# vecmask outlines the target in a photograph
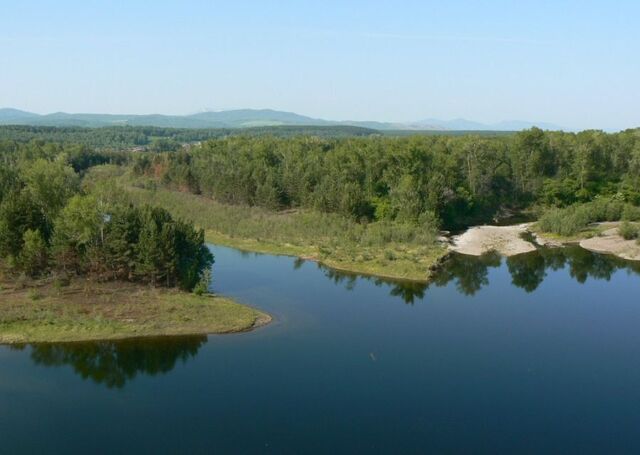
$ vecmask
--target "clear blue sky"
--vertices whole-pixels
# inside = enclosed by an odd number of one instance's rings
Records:
[[[0,107],[14,107],[37,112],[190,113],[205,109],[274,108],[330,119],[405,121],[433,117],[446,119],[460,117],[486,122],[514,119],[554,122],[566,127],[616,129],[640,125],[640,2],[636,0],[596,1],[375,1],[289,1],[159,1],[28,1],[3,1],[0,11]]]

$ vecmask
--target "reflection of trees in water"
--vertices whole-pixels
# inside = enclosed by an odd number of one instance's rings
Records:
[[[357,280],[360,278],[368,280],[371,280],[371,277],[363,276],[357,274],[331,269],[319,263],[318,262],[318,267],[323,270],[325,276],[335,284],[343,284],[347,290],[354,290]]]
[[[335,284],[339,284],[344,285],[345,289],[350,291],[354,289],[359,279],[371,282],[378,287],[385,285],[391,286],[390,295],[402,298],[405,303],[412,304],[418,299],[422,299],[428,286],[427,283],[408,281],[393,280],[347,272],[335,270],[318,263],[318,267],[322,270],[325,276]],[[296,263],[293,268],[297,268]]]
[[[571,276],[581,283],[583,283],[590,277],[597,279],[603,279],[608,281],[616,270],[624,268],[634,269],[625,261],[608,256],[596,254],[580,248],[577,248],[570,261],[570,270]]]
[[[501,257],[495,253],[489,253],[479,257],[474,257],[457,254],[452,254],[433,275],[432,281],[435,285],[440,286],[446,285],[451,281],[455,280],[457,289],[462,293],[466,295],[473,295],[483,287],[488,284],[488,269],[491,268],[499,267],[501,263]]]
[[[528,293],[534,291],[542,282],[546,275],[546,266],[545,259],[541,254],[533,253],[532,255],[528,254],[521,254],[506,259],[508,270],[512,278],[512,284],[523,289]]]
[[[416,282],[405,282],[401,283],[396,283],[392,284],[392,288],[390,292],[390,295],[402,298],[405,303],[413,305],[416,299],[420,300],[424,298],[427,287],[428,287],[426,283]]]
[[[626,270],[633,273],[640,274],[640,264],[607,255],[597,254],[576,246],[560,248],[541,248],[535,252],[516,256],[507,259],[507,264],[513,280],[513,284],[524,289],[528,292],[535,290],[545,278],[547,269],[556,270],[568,267],[570,276],[580,283],[585,283],[588,278],[609,281],[614,273],[619,270]]]
[[[47,366],[60,366],[69,365],[73,367],[75,372],[85,379],[90,379],[97,383],[105,385],[110,388],[120,388],[139,374],[144,374],[152,376],[167,373],[174,368],[178,360],[185,362],[196,355],[199,349],[207,340],[207,336],[191,336],[187,337],[171,337],[151,339],[135,339],[131,340],[60,344],[41,344],[32,346],[31,358],[37,364]]]
[[[513,285],[529,293],[535,291],[547,276],[547,270],[559,270],[568,267],[570,276],[580,283],[584,283],[589,278],[600,280],[610,280],[612,275],[619,270],[626,270],[640,275],[640,264],[610,256],[594,253],[577,246],[570,246],[561,248],[540,248],[534,252],[513,256],[505,260]],[[444,286],[453,281],[460,292],[469,296],[473,295],[489,283],[489,269],[499,267],[503,260],[497,253],[489,253],[479,257],[456,254],[451,254],[433,275],[429,283],[397,281],[370,277],[333,270],[320,265],[327,277],[336,284],[344,284],[347,290],[353,289],[360,278],[373,282],[377,286],[391,286],[390,295],[401,298],[405,303],[412,304],[417,300],[423,299],[429,286]]]
[[[594,253],[577,246],[569,246],[560,248],[541,248],[533,252],[514,256],[506,259],[507,266],[512,278],[512,283],[516,286],[523,289],[527,292],[533,292],[543,282],[547,274],[547,270],[558,270],[568,267],[570,276],[580,283],[585,283],[588,278],[609,281],[614,273],[619,270],[626,270],[633,273],[640,274],[640,264],[625,260],[612,256]]]

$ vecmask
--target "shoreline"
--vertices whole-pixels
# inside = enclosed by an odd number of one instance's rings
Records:
[[[635,240],[626,240],[619,235],[618,230],[621,222],[604,222],[591,224],[587,230],[572,237],[563,237],[538,231],[535,223],[525,223],[509,226],[496,226],[488,225],[471,227],[463,233],[453,237],[449,250],[457,253],[478,256],[494,251],[505,257],[510,257],[535,251],[539,246],[553,248],[568,245],[578,245],[586,250],[600,254],[608,254],[624,260],[635,261],[640,261],[640,247]],[[532,236],[528,240],[526,236]]]
[[[523,236],[530,232],[531,223],[523,223],[509,226],[504,226],[484,225],[471,227],[461,234],[452,237],[449,250],[457,253],[475,256],[479,256],[494,251],[505,257],[528,253],[536,250],[535,244],[523,238]]]
[[[208,294],[200,296],[172,289],[152,288],[126,282],[116,282],[100,283],[77,279],[64,287],[55,286],[52,282],[44,283],[40,282],[8,289],[6,276],[0,283],[0,345],[120,340],[136,338],[226,334],[248,332],[267,325],[274,320],[271,315],[252,307],[222,296]]]
[[[582,248],[595,253],[602,254],[611,255],[623,260],[632,261],[640,261],[640,245],[634,240],[625,240],[618,232],[618,227],[623,223],[619,221],[605,222],[592,223],[586,231],[571,237],[564,237],[546,233],[534,231],[531,231],[542,246],[559,247],[570,244],[578,245]]]
[[[346,266],[307,254],[302,248],[291,245],[278,245],[251,239],[233,238],[210,230],[206,231],[206,239],[208,243],[251,253],[285,256],[311,261],[338,272],[400,282],[428,283],[432,274],[451,253],[479,256],[495,251],[503,257],[509,257],[534,252],[538,247],[559,248],[569,245],[578,245],[586,250],[601,254],[608,254],[624,260],[640,261],[640,248],[633,240],[627,241],[617,234],[618,222],[598,223],[583,234],[568,238],[564,238],[540,232],[535,229],[535,221],[508,226],[483,225],[471,227],[461,234],[448,237],[449,245],[442,241],[443,246],[438,252],[438,256],[427,269],[424,278],[402,276],[395,274],[361,269],[356,266]],[[635,254],[627,254],[630,248]]]
[[[603,231],[600,236],[584,239],[579,242],[580,246],[585,249],[596,253],[605,254],[611,254],[622,259],[633,261],[640,261],[640,245],[634,240],[626,240],[617,233],[617,228],[611,228]]]
[[[206,333],[198,332],[163,333],[159,334],[142,334],[130,335],[126,334],[118,335],[106,338],[102,337],[95,338],[91,337],[66,340],[60,341],[56,340],[40,341],[2,341],[2,337],[0,334],[0,347],[5,346],[37,345],[50,344],[62,345],[71,344],[93,342],[122,341],[153,339],[166,339],[187,337],[196,336],[204,336],[227,335],[247,333],[269,325],[273,320],[272,316],[266,314],[267,318],[257,318],[253,325],[244,329],[227,331]]]
[[[416,272],[403,274],[377,271],[375,265],[365,262],[361,264],[350,264],[337,260],[325,259],[310,251],[314,247],[309,248],[299,247],[292,245],[281,245],[269,242],[265,242],[252,239],[234,238],[212,230],[205,230],[205,239],[207,243],[250,253],[275,255],[276,256],[286,256],[306,261],[310,261],[334,271],[348,274],[364,276],[399,282],[427,283],[431,279],[431,274],[450,253],[444,245],[440,248],[434,249],[435,256],[429,258],[428,263],[425,263],[424,276],[420,278]]]
[[[77,278],[64,286],[57,285],[53,279],[35,280],[25,284],[19,277],[11,281],[0,274],[0,345],[120,340],[140,338],[227,334],[248,332],[267,325],[273,321],[273,317],[265,312],[222,296],[209,294],[198,296],[173,289],[155,288],[127,282],[109,282],[103,283]],[[600,254],[609,254],[625,260],[640,261],[640,246],[633,240],[624,240],[617,232],[618,222],[593,224],[585,235],[563,238],[538,232],[532,222],[510,226],[476,226],[452,238],[449,247],[438,250],[438,255],[421,279],[363,270],[354,265],[344,266],[305,253],[304,248],[291,245],[279,245],[247,239],[231,238],[212,231],[206,233],[207,242],[252,253],[288,256],[310,261],[341,273],[366,276],[399,282],[428,282],[431,273],[452,253],[480,256],[494,250],[505,257],[529,253],[539,246],[554,247],[576,244],[587,250]]]
[[[399,281],[428,282],[431,271],[447,253],[446,247],[440,242],[429,244],[392,242],[383,246],[369,246],[342,241],[334,241],[333,234],[324,232],[321,237],[304,230],[308,222],[322,222],[322,217],[307,217],[315,214],[309,211],[272,212],[261,208],[222,204],[203,196],[166,189],[151,190],[129,186],[126,182],[122,185],[136,205],[141,203],[162,207],[177,217],[188,220],[204,230],[206,242],[250,252],[289,256],[317,262],[333,270]],[[263,226],[269,227],[273,233],[264,233]],[[235,220],[233,225],[228,224],[229,219]],[[240,233],[235,237],[228,233]]]

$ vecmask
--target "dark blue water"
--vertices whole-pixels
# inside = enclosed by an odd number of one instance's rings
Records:
[[[291,258],[254,255],[216,247],[215,290],[275,315],[274,324],[250,333],[220,336],[61,345],[26,346],[21,349],[0,347],[0,453],[119,453],[123,452],[242,453],[486,453],[639,453],[640,444],[640,266],[577,249],[544,250],[505,261],[492,255],[479,259],[454,256],[431,285],[403,285],[337,274]]]

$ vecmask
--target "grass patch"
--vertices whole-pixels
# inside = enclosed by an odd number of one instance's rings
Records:
[[[62,288],[55,286],[53,280],[32,281],[25,287],[16,287],[4,276],[0,290],[0,343],[67,342],[74,341],[119,339],[137,337],[226,333],[244,331],[271,320],[269,316],[253,308],[236,303],[229,299],[212,295],[198,296],[174,290],[143,287],[135,284],[118,282],[100,283],[82,280],[72,280],[70,284]]]
[[[128,187],[128,191],[134,202],[159,206],[166,209],[176,216],[190,221],[205,230],[208,242],[254,252],[295,256],[318,261],[334,269],[388,278],[427,281],[431,269],[446,252],[445,248],[437,243],[435,234],[431,229],[410,225],[379,222],[364,224],[333,214],[327,214],[306,210],[292,210],[277,212],[255,207],[225,205],[204,197],[160,188],[148,189]]]
[[[561,243],[574,243],[586,239],[599,236],[610,226],[607,225],[591,224],[570,235],[564,235],[552,232],[548,232],[541,229],[539,223],[532,224],[531,230],[535,232],[543,238],[551,241],[555,241]]]

